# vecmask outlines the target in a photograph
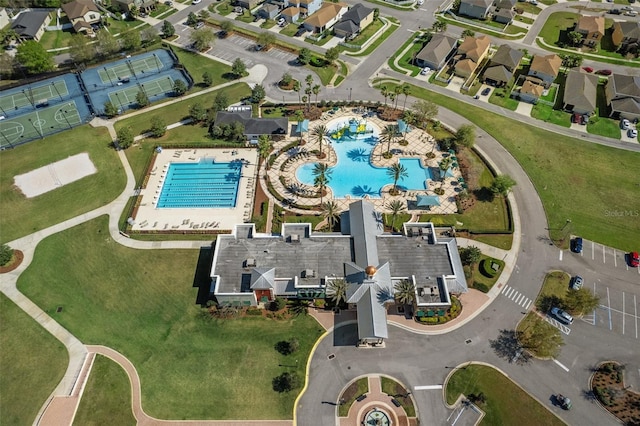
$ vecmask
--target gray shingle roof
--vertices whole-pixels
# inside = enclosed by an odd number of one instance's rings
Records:
[[[596,96],[598,81],[598,77],[594,75],[582,73],[582,72],[573,70],[568,73],[566,80],[564,94],[564,101],[565,105],[573,105],[575,110],[584,111],[594,111],[596,106]]]
[[[375,266],[379,264],[376,240],[376,235],[382,234],[383,230],[382,220],[382,216],[374,210],[373,204],[360,200],[350,205],[349,215],[350,229],[353,238],[355,263],[363,269],[370,265]]]
[[[457,45],[457,40],[443,34],[436,34],[424,47],[416,56],[416,58],[433,64],[438,64],[446,58]]]
[[[35,36],[42,26],[49,15],[49,11],[27,11],[19,14],[17,18],[12,22],[11,28],[20,36],[25,36],[31,38],[35,37]]]
[[[243,124],[245,129],[245,134],[249,135],[258,134],[276,135],[286,134],[288,129],[288,120],[285,118],[251,118],[251,111],[241,111],[237,112],[219,111],[216,116],[215,121],[216,124],[226,124],[235,122],[239,122]]]
[[[498,66],[493,66],[486,69],[483,75],[485,79],[489,79],[498,82],[502,82],[506,83],[512,78],[512,74],[505,66],[501,65],[496,65]]]
[[[372,8],[367,7],[360,3],[358,3],[349,9],[342,17],[341,21],[348,21],[348,20],[352,21],[359,26],[360,22],[368,16],[373,12]]]
[[[505,44],[506,45],[501,45],[493,56],[490,61],[491,65],[502,65],[506,67],[511,71],[512,71],[517,67],[521,60],[524,55],[520,50],[514,49],[509,46]]]

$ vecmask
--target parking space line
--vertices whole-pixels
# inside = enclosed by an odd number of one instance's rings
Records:
[[[634,304],[635,330],[635,336],[637,340],[638,338],[638,320],[637,307],[636,296],[634,293]]]
[[[568,368],[558,361],[559,360],[553,359],[553,362],[559,366],[561,367],[559,368],[561,368],[567,372],[569,372],[569,368]]]
[[[611,331],[612,329],[612,324],[611,309],[610,300],[609,287],[607,287],[607,299],[608,303],[609,319],[609,325]]]
[[[560,250],[559,255],[559,260],[562,261],[563,257],[563,250]]]
[[[617,258],[616,251],[614,248],[613,250],[614,266],[617,267]]]
[[[592,260],[596,259],[595,258],[595,243],[593,242],[591,242],[592,248]]]
[[[603,263],[606,263],[606,248],[603,244],[602,246],[603,259]]]
[[[625,294],[626,293],[622,292],[622,300],[623,304],[622,309],[623,309],[622,316],[622,333],[624,336],[625,332]]]

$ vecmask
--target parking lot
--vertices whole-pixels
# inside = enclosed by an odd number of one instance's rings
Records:
[[[581,320],[593,326],[635,339],[640,339],[640,291],[636,292],[627,292],[615,289],[606,285],[594,283],[590,287],[600,298],[600,307],[596,309],[593,313],[586,315]]]

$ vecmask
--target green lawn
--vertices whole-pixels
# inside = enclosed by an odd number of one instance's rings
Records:
[[[69,46],[71,38],[74,33],[73,28],[68,30],[52,31],[45,31],[42,36],[39,42],[46,50],[60,48]]]
[[[145,28],[149,27],[149,25],[140,21],[134,20],[121,20],[109,19],[108,22],[109,27],[109,32],[114,35],[122,33],[130,30],[137,27],[137,31],[141,31]]]
[[[392,23],[375,41],[368,45],[368,47],[362,52],[352,54],[348,52],[345,53],[354,56],[365,56],[369,55],[381,44],[397,29],[399,28],[399,25],[394,24],[392,19],[388,18],[389,21],[392,21]]]
[[[175,123],[188,117],[190,106],[199,103],[206,108],[210,108],[213,104],[214,99],[219,91],[224,91],[231,103],[237,102],[246,97],[250,96],[251,92],[248,85],[240,82],[233,85],[201,95],[194,98],[184,100],[150,112],[119,120],[116,124],[116,130],[129,125],[133,131],[135,136],[149,130],[151,117],[158,116],[162,117],[167,124]],[[185,135],[183,142],[189,142],[188,138],[192,135]],[[190,128],[195,126],[186,126]]]
[[[606,212],[615,211],[640,211],[640,197],[638,197],[637,172],[640,168],[640,153],[626,151],[586,142],[547,131],[536,126],[533,120],[530,125],[520,121],[516,121],[458,101],[417,86],[411,86],[412,96],[427,99],[462,115],[497,139],[521,164],[536,188],[545,208],[552,238],[561,238],[561,228],[569,217],[572,221],[572,232],[606,245],[629,251],[637,247],[637,237],[640,233],[640,222],[629,216],[612,217]]]
[[[535,303],[538,310],[546,311],[544,306],[542,306],[545,299],[552,298],[563,299],[566,295],[567,291],[569,288],[569,282],[571,277],[566,272],[560,271],[553,271],[546,274],[543,284]]]
[[[296,369],[303,377],[309,350],[324,330],[309,315],[287,320],[272,320],[260,317],[248,317],[232,320],[215,320],[203,314],[198,301],[199,288],[208,293],[211,252],[207,250],[134,250],[117,244],[109,237],[107,216],[103,216],[43,240],[37,247],[33,262],[20,278],[18,288],[63,326],[85,343],[106,345],[122,353],[135,365],[141,377],[144,409],[151,416],[167,419],[290,419],[296,391],[279,395],[271,389],[272,379],[284,371]],[[287,358],[273,349],[276,342],[296,337],[300,343],[300,350]],[[57,313],[56,306],[64,306],[64,311]]]
[[[39,410],[62,378],[67,368],[68,356],[64,346],[3,294],[0,294],[0,349],[0,395],[2,395],[2,408],[0,412],[0,425],[29,425],[33,423]]]
[[[555,12],[548,17],[543,27],[540,31],[539,36],[548,44],[552,46],[557,46],[557,43],[560,37],[561,32],[566,32],[567,29],[572,27],[579,20],[579,15],[571,12]]]
[[[212,78],[212,87],[228,81],[231,67],[225,64],[219,62],[197,53],[174,47],[172,48],[181,62],[189,72],[194,80],[195,85],[195,89],[202,88],[204,89],[202,75],[208,71]]]
[[[73,423],[80,426],[104,425],[108,424],[121,425],[135,425],[136,421],[131,408],[131,393],[130,382],[126,373],[118,364],[108,358],[97,354]]]
[[[531,112],[531,117],[540,120],[548,122],[564,127],[569,128],[571,125],[571,114],[563,111],[554,109],[552,106],[540,103],[534,105]]]
[[[2,229],[2,241],[7,242],[27,235],[107,204],[115,199],[125,187],[126,177],[121,163],[116,153],[110,145],[111,140],[105,127],[95,128],[85,125],[47,137],[42,140],[33,141],[0,153],[0,200],[0,229]],[[14,185],[14,176],[18,175],[86,151],[98,172],[77,181],[32,198],[26,198]]]
[[[506,376],[491,367],[479,365],[468,365],[457,370],[450,378],[445,387],[447,403],[453,404],[461,393],[465,395],[484,393],[487,402],[479,406],[487,413],[482,422],[486,426],[494,425],[498,426],[509,425],[531,426],[536,425],[565,425],[562,421],[529,395]]]
[[[499,259],[495,259],[489,256],[482,254],[480,261],[473,265],[472,274],[473,272],[472,278],[468,281],[472,283],[473,287],[477,289],[486,293],[492,288],[499,278],[504,268],[505,263]],[[484,275],[480,270],[480,262],[485,259],[491,259],[491,261],[497,263],[499,267],[498,273],[492,278]]]
[[[621,130],[618,122],[612,119],[604,117],[592,117],[589,121],[587,125],[587,131],[592,134],[599,135],[611,138],[617,139],[621,139]]]
[[[349,389],[354,388],[352,392],[349,392],[349,395],[343,395],[344,403],[339,406],[338,413],[339,417],[346,417],[348,413],[356,398],[368,392],[368,377],[364,377],[359,379],[348,388]]]
[[[358,45],[362,45],[372,37],[379,30],[383,27],[384,23],[379,19],[375,20],[360,33],[352,40],[347,43]]]
[[[509,97],[510,91],[505,88],[494,88],[488,102],[510,110],[515,111],[519,103],[516,99]]]
[[[531,13],[537,15],[543,10],[539,7],[527,2],[518,2],[515,6],[514,8],[523,10],[524,12]],[[532,22],[534,21],[530,22],[528,23],[534,23]]]

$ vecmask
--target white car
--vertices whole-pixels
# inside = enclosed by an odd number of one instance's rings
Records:
[[[428,67],[424,67],[426,68],[423,68],[420,72],[421,75],[426,75],[432,70]]]
[[[637,138],[638,134],[637,130],[633,129],[629,129],[627,132],[627,136],[630,138]]]
[[[424,0],[417,0],[416,3],[418,5],[422,5],[424,4]]]
[[[564,323],[569,325],[573,323],[574,319],[573,318],[570,314],[563,310],[557,307],[553,307],[551,310],[551,314],[557,318],[560,321]]]
[[[277,22],[279,24],[277,25],[283,26],[286,22],[285,18],[281,17],[282,18],[279,18]]]
[[[192,3],[193,5],[201,3],[202,0],[192,0]]]
[[[630,121],[627,119],[622,119],[621,122],[621,128],[624,130],[626,130],[630,128]]]
[[[538,3],[538,1],[536,0],[529,0],[529,3],[533,5],[537,5]]]

